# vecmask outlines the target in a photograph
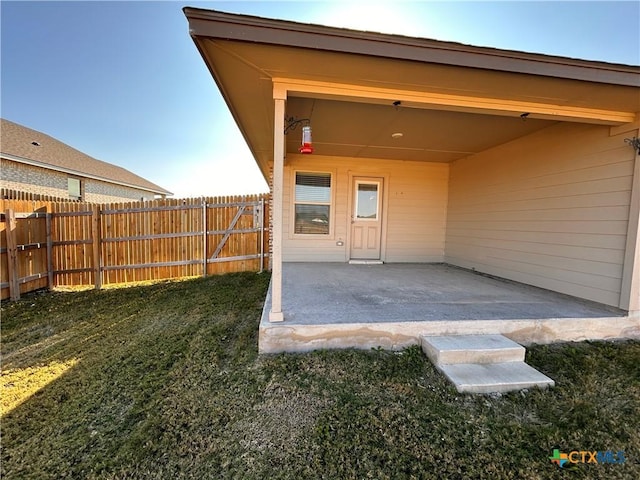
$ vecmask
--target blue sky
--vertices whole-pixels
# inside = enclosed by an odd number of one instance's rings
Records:
[[[1,53],[0,113],[2,117],[48,134],[96,158],[125,167],[175,193],[178,197],[266,192],[266,186],[209,73],[190,38],[182,6],[190,6],[283,19],[453,41],[468,44],[635,65],[640,65],[640,1],[607,2],[549,1],[535,2],[391,1],[253,2],[191,1],[136,2],[16,2],[0,1]]]

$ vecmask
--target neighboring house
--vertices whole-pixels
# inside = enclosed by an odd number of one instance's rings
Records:
[[[270,182],[273,196],[272,321],[286,320],[282,310],[282,262],[443,262],[614,306],[640,316],[640,161],[632,140],[640,135],[640,67],[462,45],[455,43],[319,26],[190,8],[184,8],[191,35],[225,99],[265,178]],[[303,125],[312,126],[313,154],[299,154]]]
[[[135,174],[121,167],[95,159],[47,135],[2,118],[0,128],[0,187],[6,189],[96,203],[123,202],[146,200],[168,196],[170,192]]]

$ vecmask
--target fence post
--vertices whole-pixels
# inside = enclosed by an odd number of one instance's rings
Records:
[[[100,236],[101,232],[100,225],[100,209],[98,205],[94,205],[92,211],[92,235],[93,257],[93,265],[95,289],[101,289],[102,285],[101,270],[101,240]]]
[[[260,268],[259,273],[262,273],[264,270],[264,242],[265,220],[265,201],[263,196],[260,201]]]
[[[20,300],[20,294],[19,275],[17,257],[17,244],[16,233],[17,225],[15,213],[13,209],[7,209],[5,212],[7,252],[7,261],[10,296],[10,300],[15,301]]]
[[[47,211],[46,216],[46,232],[47,254],[47,264],[48,286],[50,290],[54,288],[53,250],[52,229],[52,212]]]
[[[208,221],[207,216],[208,218],[207,211],[207,201],[205,196],[202,200],[203,202],[203,251],[203,277],[207,277],[207,233],[208,227],[207,223]]]

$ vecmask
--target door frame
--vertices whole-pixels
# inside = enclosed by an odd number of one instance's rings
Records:
[[[388,215],[388,205],[389,175],[385,173],[368,171],[348,171],[348,182],[346,226],[345,262],[351,261],[351,246],[352,236],[351,219],[354,212],[355,204],[355,180],[360,179],[364,180],[369,179],[381,180],[382,195],[380,200],[381,216],[380,241],[380,261],[385,262],[386,258],[387,233]]]

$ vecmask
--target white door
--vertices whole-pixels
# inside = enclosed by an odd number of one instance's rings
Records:
[[[351,239],[350,258],[354,260],[380,260],[381,250],[382,200],[382,191],[383,183],[381,178],[371,178],[355,177],[353,191],[354,192],[351,231]]]

